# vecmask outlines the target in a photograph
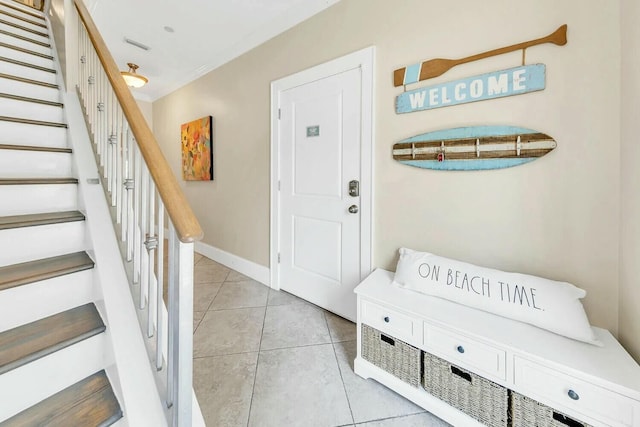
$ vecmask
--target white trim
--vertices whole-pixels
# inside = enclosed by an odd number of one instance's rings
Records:
[[[375,47],[371,46],[344,56],[283,78],[271,83],[271,179],[270,190],[271,194],[270,209],[270,282],[273,289],[280,290],[278,256],[280,244],[279,237],[280,208],[278,184],[280,177],[279,153],[280,133],[278,111],[280,107],[280,96],[283,91],[357,68],[361,68],[361,172],[360,195],[361,229],[361,280],[371,272],[373,256],[373,157],[374,135],[374,99],[373,95],[375,72]]]
[[[261,283],[269,287],[270,279],[269,268],[266,267],[225,251],[202,242],[195,242],[195,252],[199,253],[207,257]]]

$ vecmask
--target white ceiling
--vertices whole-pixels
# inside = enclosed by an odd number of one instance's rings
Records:
[[[128,61],[140,66],[138,73],[149,78],[149,83],[141,89],[132,89],[135,98],[142,100],[153,101],[177,89],[330,6],[340,0],[85,0],[95,22],[120,69],[126,70]],[[125,37],[152,48],[145,51],[124,42]],[[173,33],[166,31],[165,26],[173,28]]]

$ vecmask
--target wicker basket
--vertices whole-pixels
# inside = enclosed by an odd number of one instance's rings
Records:
[[[421,375],[420,350],[401,341],[386,335],[368,325],[362,324],[361,339],[361,353],[363,358],[387,372],[397,377],[403,381],[415,387],[419,387]]]
[[[541,427],[593,427],[588,424],[573,419],[557,411],[550,407],[540,403],[533,399],[527,397],[515,392],[511,392],[512,420],[512,427],[528,427],[532,426]]]
[[[457,367],[435,356],[424,352],[424,366],[423,385],[426,391],[489,427],[508,426],[508,390],[503,387],[473,373]]]

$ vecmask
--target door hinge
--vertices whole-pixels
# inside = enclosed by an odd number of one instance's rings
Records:
[[[280,253],[278,253],[277,257],[277,261],[279,264],[281,260],[281,256]]]
[[[281,182],[279,179],[278,184],[278,191],[281,191]]]
[[[281,110],[279,107],[278,112],[278,118],[280,121],[281,117]]]

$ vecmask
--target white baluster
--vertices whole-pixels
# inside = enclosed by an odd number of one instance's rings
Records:
[[[122,184],[123,180],[122,171],[122,160],[123,156],[122,143],[122,134],[120,116],[118,112],[119,105],[115,96],[115,93],[111,90],[110,98],[112,119],[114,124],[113,129],[113,134],[115,138],[115,160],[114,183],[113,181],[114,191],[113,204],[116,208],[116,223],[121,225],[122,229],[121,213],[122,207]]]
[[[168,253],[169,251],[168,262],[168,302],[167,306],[168,318],[168,327],[167,372],[167,407],[170,408],[174,406],[175,388],[175,372],[177,367],[174,361],[177,357],[175,344],[176,338],[176,324],[178,324],[175,302],[177,287],[179,280],[179,269],[177,253],[179,252],[178,244],[178,240],[175,229],[171,220],[169,219]]]
[[[163,366],[163,348],[165,347],[166,337],[164,325],[162,305],[163,304],[164,284],[164,205],[158,194],[158,212],[157,231],[158,237],[157,260],[157,296],[156,300],[157,306],[156,312],[157,316],[156,325],[156,369],[161,370]]]
[[[90,128],[90,132],[94,137],[94,144],[95,142],[95,114],[93,106],[95,103],[95,82],[96,78],[95,73],[95,52],[90,45],[90,52],[89,81],[88,79],[89,86],[89,90],[88,109]]]
[[[79,79],[78,85],[80,89],[82,106],[86,110],[86,90],[87,68],[87,60],[86,37],[86,32],[83,24],[80,21],[79,26],[81,30],[81,36],[82,53],[80,58],[81,60],[81,71]]]
[[[148,257],[148,283],[149,285],[147,294],[149,303],[148,309],[147,330],[147,335],[150,339],[153,336],[155,327],[154,323],[157,306],[156,300],[158,283],[154,280],[155,252],[159,243],[157,237],[155,218],[155,194],[156,192],[154,182],[149,178],[148,201],[148,236],[146,240],[147,248],[149,252]]]
[[[78,84],[78,88],[80,93],[81,101],[83,108],[85,105],[86,89],[85,91],[86,71],[86,32],[83,24],[80,18],[78,16],[78,28],[80,33],[78,47],[79,45],[79,63]]]
[[[78,18],[78,30],[79,34],[78,39],[78,77],[77,86],[80,93],[80,98],[82,105],[84,102],[83,87],[83,81],[85,66],[84,62],[86,59],[84,51],[84,43],[85,33],[83,23],[79,16]]]
[[[139,184],[135,181],[134,174],[134,143],[133,138],[128,129],[127,134],[128,171],[127,204],[126,214],[127,216],[127,261],[133,261],[134,235],[134,225],[135,221],[134,212],[134,189]]]
[[[100,118],[101,136],[104,142],[104,152],[106,157],[104,175],[106,179],[106,185],[107,191],[109,194],[112,190],[111,182],[113,166],[112,163],[112,157],[113,145],[111,137],[110,139],[109,121],[109,117],[107,105],[107,78],[102,67],[100,67],[101,82],[100,89],[101,94],[100,95],[98,105],[101,109],[100,114]]]
[[[136,142],[132,137],[132,144],[134,148],[135,157],[134,164],[134,179],[136,184],[134,190],[134,240],[133,267],[133,279],[134,283],[139,283],[140,279],[140,246],[141,242],[140,233],[140,211],[142,183],[141,178],[142,171],[141,162],[141,154]]]
[[[119,217],[117,214],[117,198],[121,188],[118,186],[119,178],[119,171],[118,169],[120,153],[119,149],[118,124],[115,106],[115,100],[114,93],[109,83],[107,83],[107,112],[109,120],[108,132],[110,140],[111,150],[110,190],[111,198],[111,206],[116,208],[116,223],[119,223]]]
[[[100,103],[102,104],[104,109],[102,113],[101,128],[102,136],[104,143],[105,167],[105,175],[108,191],[111,191],[110,185],[112,168],[111,162],[112,160],[112,149],[113,147],[109,138],[110,136],[107,119],[108,115],[106,108],[106,100],[107,92],[106,92],[108,80],[103,68],[100,65],[100,73],[102,82],[101,89]]]
[[[101,145],[100,159],[100,163],[102,167],[102,174],[108,187],[109,178],[108,176],[109,164],[108,165],[109,157],[109,145],[106,133],[104,117],[104,106],[103,99],[104,81],[106,78],[99,60],[97,63],[98,69],[97,73],[98,77],[97,94],[97,100],[96,104],[97,108],[97,131]]]
[[[193,243],[181,243],[177,237],[171,220],[169,225],[170,251],[169,261],[170,271],[169,296],[169,345],[168,352],[169,356],[168,365],[169,385],[168,389],[169,405],[173,407],[173,425],[187,426],[191,425],[192,358],[193,342],[192,324],[193,320]]]
[[[127,146],[128,124],[123,119],[120,112],[119,116],[121,125],[120,130],[121,152],[120,171],[119,175],[121,176],[121,186],[120,199],[118,203],[120,206],[120,219],[122,235],[121,236],[121,241],[125,243],[126,239],[127,227],[128,223],[127,218],[127,206],[128,191],[126,191],[126,187],[128,176],[128,150]]]
[[[145,257],[142,248],[148,233],[148,204],[149,174],[146,164],[142,161],[141,170],[141,187],[140,208],[140,221],[139,225],[140,233],[140,243],[141,249],[139,263],[140,261],[140,274],[141,278],[140,283],[140,295],[139,308],[144,309],[148,300],[149,277],[148,272],[148,265],[149,257]]]

